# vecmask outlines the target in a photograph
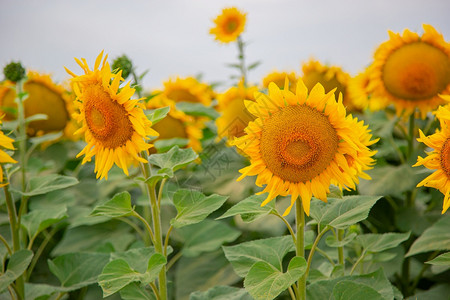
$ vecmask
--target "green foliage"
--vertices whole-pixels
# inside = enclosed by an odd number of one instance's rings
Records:
[[[104,216],[114,218],[129,216],[133,214],[134,209],[131,205],[131,195],[126,191],[117,194],[111,199],[101,204],[97,205],[94,209],[91,214],[93,216]]]
[[[216,286],[204,292],[195,292],[190,295],[190,300],[222,300],[226,299],[231,300],[252,300],[253,298],[243,289],[227,286]]]
[[[30,263],[33,256],[33,252],[29,250],[20,250],[12,254],[7,265],[6,271],[0,276],[0,291],[2,291],[8,287],[12,283],[20,276],[24,273]]]
[[[173,195],[173,201],[178,213],[174,219],[170,222],[173,227],[178,228],[197,223],[205,219],[207,216],[221,207],[229,197],[214,194],[207,197],[202,193],[195,190],[180,189]]]
[[[268,300],[273,299],[290,286],[300,279],[300,277],[306,272],[306,260],[302,257],[295,257],[290,260],[286,273],[284,273],[275,268],[270,264],[264,261],[261,261],[253,264],[244,280],[244,285],[247,291],[255,298]]]
[[[144,289],[146,288],[136,282],[132,282],[120,290],[120,295],[123,300],[154,300],[156,299],[153,293],[151,293],[149,289]]]
[[[442,254],[431,260],[427,262],[429,264],[443,266],[450,266],[450,252],[445,252],[447,253]]]
[[[291,236],[284,236],[282,237],[277,237],[251,241],[232,246],[224,246],[223,248],[225,255],[232,265],[236,273],[241,277],[245,277],[253,265],[258,262],[266,262],[281,272],[282,268],[282,262],[285,255],[290,252],[296,250]]]
[[[103,290],[103,296],[106,297],[117,292],[132,282],[139,282],[147,284],[155,280],[162,268],[166,263],[166,258],[162,255],[158,253],[154,253],[148,261],[147,269],[145,273],[138,272],[131,268],[125,260],[121,259],[116,259],[110,262],[104,267],[102,273],[98,276],[98,281]]]
[[[337,283],[333,289],[333,295],[335,300],[359,299],[372,300],[384,300],[385,298],[374,289],[370,286],[355,282],[351,281],[342,281]]]
[[[105,253],[95,253],[79,252],[77,253],[71,253],[60,256],[52,260],[48,260],[48,264],[51,272],[58,278],[61,283],[60,289],[64,291],[72,291],[97,282],[97,278],[101,273],[103,268],[108,262],[110,258],[110,255]]]
[[[310,216],[321,225],[328,225],[338,229],[343,229],[349,227],[349,226],[366,219],[372,207],[381,197],[379,196],[347,196],[342,199],[337,199],[329,198],[327,203],[320,201],[311,201]]]
[[[439,220],[426,230],[423,233],[411,246],[409,250],[406,254],[406,256],[411,256],[420,253],[438,250],[450,250],[450,215],[445,215]]]
[[[365,234],[357,236],[356,239],[362,246],[366,252],[381,252],[386,250],[391,249],[397,246],[401,243],[409,238],[410,232],[406,233],[395,233],[373,234]]]
[[[188,146],[189,142],[189,139],[185,138],[181,138],[175,137],[177,138],[165,139],[161,139],[157,140],[154,142],[154,146],[158,151],[160,153],[166,152],[168,151],[175,146],[183,148]]]
[[[170,110],[170,107],[168,106],[166,107],[159,108],[152,110],[150,110],[146,111],[146,115],[148,119],[152,122],[152,125],[154,125],[166,117]]]
[[[180,228],[176,231],[182,238],[184,242],[182,250],[183,255],[189,257],[194,257],[206,252],[217,250],[225,243],[232,242],[238,238],[241,233],[237,230],[222,222],[214,221],[208,219],[198,223]]]
[[[312,300],[335,299],[355,299],[353,298],[342,298],[349,294],[349,285],[346,284],[342,285],[338,285],[338,283],[345,282],[351,282],[361,286],[361,290],[369,297],[375,297],[378,296],[365,287],[372,289],[378,293],[383,298],[368,298],[371,299],[381,299],[390,300],[394,299],[394,290],[388,279],[386,277],[382,269],[380,269],[372,273],[358,276],[344,276],[334,279],[318,281],[307,286],[307,299]]]
[[[60,205],[44,209],[40,209],[34,210],[30,212],[22,217],[22,224],[27,230],[29,238],[31,239],[44,230],[50,226],[68,217],[67,212],[67,207],[64,205]]]
[[[64,189],[78,184],[78,180],[73,177],[55,174],[46,175],[32,178],[31,178],[28,184],[26,192],[22,192],[14,189],[14,191],[21,194],[25,196],[34,196],[48,193],[55,190]]]
[[[189,115],[191,115],[197,117],[207,117],[214,120],[215,119],[219,117],[219,113],[213,108],[207,107],[200,103],[182,102],[178,102],[176,105],[177,109],[178,109]]]
[[[267,196],[265,195],[252,195],[239,202],[228,210],[221,216],[216,219],[221,219],[237,215],[241,216],[244,222],[251,222],[259,218],[267,215],[272,212],[275,208],[275,201],[270,201],[266,206],[260,206]]]

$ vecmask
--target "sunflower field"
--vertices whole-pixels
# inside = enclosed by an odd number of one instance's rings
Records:
[[[65,67],[67,79],[58,83],[51,75],[31,70],[17,60],[2,66],[4,79],[0,83],[1,130],[0,135],[0,299],[27,300],[67,299],[182,300],[248,300],[253,299],[332,300],[450,299],[450,54],[450,44],[433,24],[422,24],[421,31],[386,32],[386,41],[378,41],[371,60],[354,77],[340,67],[312,58],[302,64],[301,71],[274,71],[254,82],[247,76],[261,64],[248,59],[245,34],[248,13],[237,7],[227,7],[210,18],[209,38],[216,40],[218,47],[234,47],[237,61],[229,65],[233,83],[219,85],[194,76],[169,77],[160,88],[151,89],[144,85],[145,76],[127,55],[109,58],[107,48],[95,57],[80,58],[74,53],[77,68]]]

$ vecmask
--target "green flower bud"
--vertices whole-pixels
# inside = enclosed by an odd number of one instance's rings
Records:
[[[112,71],[117,73],[120,70],[122,70],[122,77],[125,79],[129,76],[132,71],[132,63],[130,59],[125,55],[123,55],[121,56],[116,58],[113,63],[112,66]]]
[[[25,76],[25,69],[20,62],[12,62],[5,66],[3,71],[6,79],[7,79],[13,82],[17,82],[24,78]]]

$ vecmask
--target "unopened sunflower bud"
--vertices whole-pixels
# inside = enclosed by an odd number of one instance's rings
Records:
[[[24,78],[25,76],[25,69],[20,62],[12,62],[5,66],[3,71],[6,79],[7,79],[13,82],[17,82]]]
[[[112,68],[113,72],[117,73],[120,70],[122,70],[122,77],[125,79],[129,76],[132,71],[132,63],[130,59],[125,55],[123,55],[121,56],[116,58],[113,63]]]

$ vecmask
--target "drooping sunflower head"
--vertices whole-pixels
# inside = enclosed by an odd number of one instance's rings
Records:
[[[296,85],[297,79],[297,75],[293,72],[284,72],[274,71],[266,75],[263,79],[263,87],[267,89],[270,82],[274,82],[280,89],[284,88],[284,85],[286,77],[288,78],[290,85],[289,87],[292,92],[295,92]]]
[[[209,106],[212,100],[214,94],[210,86],[205,83],[199,82],[196,78],[192,77],[181,78],[177,77],[175,80],[171,79],[164,82],[164,89],[162,92],[163,95],[169,99],[175,102],[182,102],[201,103],[205,105],[205,106]]]
[[[318,83],[322,85],[327,93],[332,90],[336,89],[336,95],[342,94],[345,107],[350,111],[353,111],[357,109],[347,96],[347,89],[348,83],[350,79],[350,75],[342,70],[340,66],[331,66],[325,65],[318,61],[314,59],[310,59],[310,60],[302,64],[302,70],[303,74],[302,79],[307,88],[310,90]]]
[[[80,123],[81,127],[78,131],[84,133],[87,145],[77,156],[85,155],[82,163],[89,161],[95,155],[95,171],[98,178],[107,178],[108,172],[114,164],[121,168],[128,176],[128,167],[132,161],[147,162],[139,156],[141,151],[146,151],[152,146],[145,141],[151,136],[158,136],[158,133],[151,128],[152,123],[148,120],[143,111],[144,106],[139,99],[130,99],[134,94],[135,90],[131,88],[129,83],[119,89],[122,80],[121,71],[112,75],[110,65],[106,62],[107,56],[103,59],[103,50],[95,61],[94,70],[90,69],[85,59],[80,60],[75,59],[84,71],[85,75],[77,75],[67,69],[65,70],[74,77],[71,80],[76,96],[75,106],[80,111],[74,114],[74,118]]]
[[[6,153],[3,149],[15,150],[13,144],[14,140],[10,138],[3,133],[4,132],[0,130],[0,163],[17,163],[17,161],[15,160]],[[0,187],[6,185],[4,184],[3,183],[3,170],[4,169],[0,168]],[[0,125],[2,124],[1,117],[0,119]]]
[[[237,40],[238,36],[244,31],[246,19],[246,14],[241,12],[235,7],[229,8],[224,8],[221,14],[214,19],[215,27],[210,29],[210,34],[215,35],[215,39],[223,43],[229,43]]]
[[[147,102],[147,109],[154,109],[170,106],[170,110],[167,116],[152,127],[159,133],[159,137],[157,140],[161,139],[184,138],[189,140],[187,147],[191,147],[194,151],[199,152],[203,149],[200,141],[203,137],[204,119],[200,118],[195,118],[176,108],[175,102],[165,97],[164,95],[160,94]]]
[[[256,118],[247,109],[244,104],[244,100],[249,100],[254,101],[254,93],[258,91],[257,87],[246,87],[242,80],[237,87],[232,87],[222,94],[219,94],[217,98],[218,102],[218,108],[217,108],[221,115],[220,117],[216,119],[218,138],[226,138],[230,141],[245,134],[244,130],[247,126],[249,122],[254,120]]]
[[[257,118],[245,128],[245,135],[237,139],[233,143],[250,157],[250,165],[240,170],[242,175],[238,180],[246,176],[257,175],[256,185],[261,186],[265,184],[265,188],[261,193],[269,192],[268,197],[261,205],[266,204],[278,195],[291,195],[291,204],[284,214],[288,214],[296,199],[300,196],[306,213],[309,214],[310,202],[312,195],[326,202],[330,184],[334,184],[344,188],[354,188],[359,177],[370,178],[363,172],[371,168],[374,162],[372,156],[376,153],[367,147],[376,142],[372,140],[367,127],[350,115],[346,116],[346,111],[342,101],[342,96],[337,103],[334,96],[334,89],[326,94],[322,85],[317,83],[308,95],[308,90],[302,80],[297,81],[295,94],[288,90],[288,83],[286,79],[285,87],[282,91],[273,83],[269,84],[269,94],[256,93],[255,101],[245,101],[246,108]]]
[[[60,85],[53,82],[50,76],[46,74],[41,74],[30,70],[27,74],[27,79],[24,84],[24,91],[28,92],[28,98],[23,102],[25,117],[29,117],[38,114],[43,114],[47,116],[47,120],[38,120],[30,122],[27,127],[27,131],[28,135],[32,136],[44,134],[51,132],[64,131],[70,120],[70,98],[67,90]],[[0,89],[0,102],[4,113],[6,113],[5,119],[10,120],[15,119],[16,115],[12,112],[17,110],[17,105],[15,101],[16,94],[10,83],[5,82]]]
[[[403,113],[408,116],[417,109],[423,117],[430,111],[445,103],[437,94],[450,94],[450,44],[445,41],[442,35],[437,32],[432,26],[423,24],[424,32],[422,36],[407,29],[401,34],[389,32],[390,39],[379,46],[374,55],[374,61],[369,84],[375,96],[380,102],[379,107],[385,107],[393,103],[399,115]]]
[[[420,136],[417,140],[423,143],[427,146],[433,149],[425,158],[419,156],[417,162],[414,166],[424,165],[427,168],[431,170],[436,170],[431,175],[427,177],[417,185],[418,187],[423,186],[436,188],[442,193],[444,194],[443,208],[442,213],[445,213],[450,206],[450,107],[448,106],[440,106],[438,110],[434,113],[440,122],[440,130],[437,130],[433,135],[425,136],[421,130],[419,130]],[[450,101],[450,96],[445,99]]]

